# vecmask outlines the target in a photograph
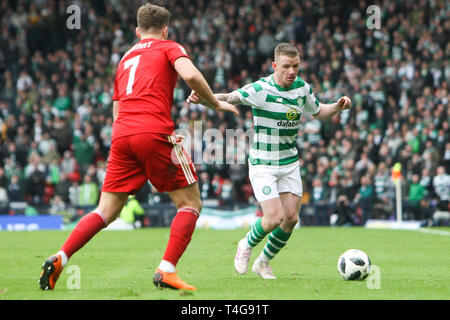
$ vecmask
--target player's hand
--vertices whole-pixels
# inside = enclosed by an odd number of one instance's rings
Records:
[[[194,103],[196,104],[200,104],[201,100],[200,96],[193,90],[192,90],[190,95],[189,96],[186,100],[188,102]]]
[[[352,108],[351,107],[351,101],[349,97],[345,96],[344,96],[340,98],[339,99],[337,102],[338,107],[340,110],[344,110]]]
[[[235,114],[237,116],[239,116],[239,112],[236,106],[233,105],[227,102],[223,101],[219,101],[219,106],[216,110],[227,112],[231,112]]]

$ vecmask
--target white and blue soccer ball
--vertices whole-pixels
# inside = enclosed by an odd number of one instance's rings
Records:
[[[349,249],[340,256],[338,260],[337,267],[340,274],[345,280],[363,280],[367,277],[370,272],[370,267],[371,263],[370,259],[366,253],[360,250],[356,249]]]

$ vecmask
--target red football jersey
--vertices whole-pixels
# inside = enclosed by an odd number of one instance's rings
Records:
[[[173,93],[178,75],[174,67],[175,60],[181,57],[189,57],[183,47],[174,41],[158,39],[144,39],[135,44],[122,58],[118,66],[115,79],[113,100],[118,100],[119,104],[118,115],[113,125],[112,139],[122,136],[147,132],[170,134],[174,131],[174,125],[171,116],[171,109],[173,102]]]

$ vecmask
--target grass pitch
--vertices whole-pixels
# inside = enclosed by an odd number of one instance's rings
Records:
[[[40,291],[38,283],[42,263],[49,255],[57,251],[68,235],[69,231],[0,232],[0,300],[47,299],[55,300],[66,299],[108,300],[114,299],[189,300],[291,300],[312,299],[316,300],[363,299],[421,299],[450,300],[450,228],[439,228],[443,234],[422,233],[415,231],[369,230],[362,228],[332,228],[305,227],[295,230],[288,244],[271,263],[278,280],[263,280],[250,271],[243,276],[236,273],[233,264],[237,243],[248,230],[196,230],[190,245],[178,264],[179,275],[187,282],[197,287],[198,292],[188,293],[167,289],[158,291],[152,283],[153,274],[162,257],[168,239],[169,229],[154,228],[129,231],[102,231],[70,259],[53,291]],[[341,253],[350,248],[356,248],[366,252],[374,265],[380,268],[377,276],[374,272],[370,281],[344,281],[337,272],[337,260]],[[265,244],[264,240],[253,252],[249,268]],[[79,275],[79,289],[72,289],[77,286],[76,275]]]

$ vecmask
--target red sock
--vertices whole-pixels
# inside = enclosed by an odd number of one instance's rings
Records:
[[[171,225],[170,237],[168,243],[163,259],[170,262],[175,266],[187,247],[191,239],[193,233],[195,229],[196,224],[199,214],[197,210],[193,208],[182,208],[178,210],[176,215]]]
[[[92,212],[87,214],[80,220],[63,245],[61,249],[67,256],[69,258],[77,251],[81,248],[97,233],[106,226],[105,220],[102,214],[96,212]]]

